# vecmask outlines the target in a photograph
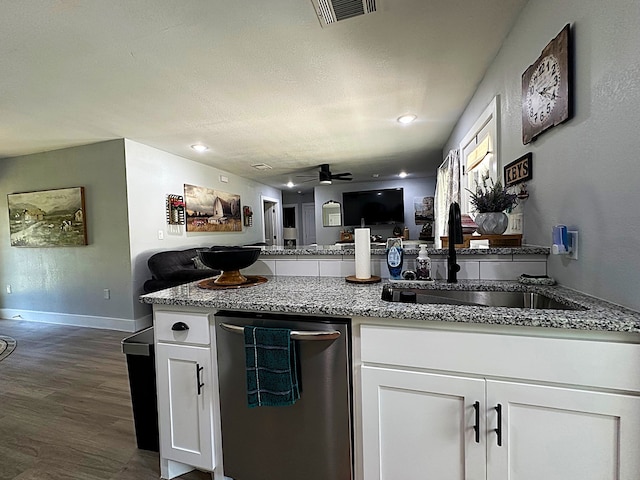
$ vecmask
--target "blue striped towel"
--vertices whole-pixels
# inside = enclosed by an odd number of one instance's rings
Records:
[[[300,392],[297,373],[297,358],[295,345],[291,337],[291,330],[287,329],[245,326],[244,329],[247,393],[248,406],[251,408],[261,406],[284,406],[294,404],[300,397]]]

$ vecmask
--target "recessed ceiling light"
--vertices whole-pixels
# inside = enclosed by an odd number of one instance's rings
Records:
[[[289,181],[286,185],[287,187],[292,188],[294,185],[295,184],[291,181]]]
[[[398,174],[398,176],[401,178],[405,178],[409,175],[405,172],[403,171]]]
[[[210,148],[205,145],[201,144],[193,144],[195,145],[191,145],[191,148],[196,151],[199,152],[204,152],[208,150]]]
[[[417,116],[413,114],[409,114],[398,117],[397,121],[400,123],[404,124],[408,124],[416,120]]]

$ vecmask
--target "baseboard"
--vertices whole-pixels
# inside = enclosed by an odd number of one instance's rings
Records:
[[[132,332],[137,331],[152,325],[152,315],[147,315],[137,319],[128,319],[108,317],[93,316],[51,312],[47,312],[23,310],[2,308],[0,311],[0,318],[66,325]]]

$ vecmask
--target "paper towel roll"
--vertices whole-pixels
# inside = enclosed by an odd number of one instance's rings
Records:
[[[371,261],[370,238],[370,228],[357,228],[355,231],[355,277],[358,279],[367,279],[371,278]]]

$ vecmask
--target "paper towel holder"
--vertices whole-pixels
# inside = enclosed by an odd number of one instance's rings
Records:
[[[371,237],[369,228],[355,228],[354,235],[355,242],[354,246],[355,266],[355,275],[346,276],[345,280],[350,283],[366,284],[377,283],[382,279],[378,276],[371,275],[371,244],[370,246]]]

